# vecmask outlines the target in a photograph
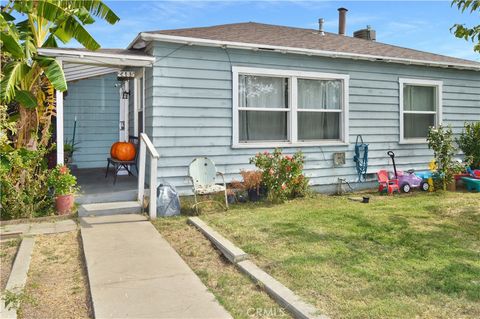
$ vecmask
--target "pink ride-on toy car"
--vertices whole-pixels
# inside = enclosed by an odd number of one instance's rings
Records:
[[[408,170],[407,172],[399,171],[397,172],[395,161],[394,159],[395,155],[391,150],[386,153],[391,157],[394,169],[395,178],[398,179],[399,188],[402,192],[406,193],[410,192],[412,188],[419,188],[424,191],[428,191],[429,185],[427,181],[422,178],[415,175],[414,170]]]

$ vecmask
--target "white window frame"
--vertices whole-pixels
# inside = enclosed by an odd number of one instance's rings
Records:
[[[328,73],[311,72],[295,70],[273,69],[236,66],[232,66],[232,100],[233,104],[232,125],[232,148],[259,148],[282,147],[314,146],[335,145],[348,145],[349,131],[349,75]],[[239,137],[239,111],[244,109],[239,107],[239,75],[250,75],[288,78],[289,88],[289,109],[267,109],[269,111],[284,111],[288,113],[287,128],[287,135],[288,141],[262,141],[240,142]],[[342,94],[342,114],[340,132],[340,139],[336,140],[326,140],[298,141],[297,116],[298,109],[297,88],[297,82],[298,78],[302,79],[323,80],[341,80],[343,89]],[[320,110],[324,112],[339,112],[335,110]],[[247,108],[253,112],[254,108]],[[309,111],[307,108],[301,111]],[[261,111],[267,110],[262,107]]]
[[[435,114],[435,121],[434,125],[437,126],[442,124],[442,112],[443,90],[443,81],[425,79],[421,79],[399,78],[399,116],[400,114],[399,123],[399,132],[400,130],[399,143],[402,144],[423,144],[427,143],[426,138],[404,138],[404,114]],[[431,87],[436,87],[436,107],[435,112],[431,111],[404,111],[404,85],[424,86]]]

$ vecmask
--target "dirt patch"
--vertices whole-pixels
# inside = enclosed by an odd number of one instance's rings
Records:
[[[19,245],[21,241],[20,239],[10,239],[12,240],[7,240],[0,242],[0,258],[1,262],[0,267],[1,281],[0,285],[2,293],[5,288],[7,283]]]
[[[289,314],[273,300],[259,287],[254,284],[251,280],[241,273],[230,263],[221,254],[201,233],[191,226],[187,225],[186,218],[180,217],[181,218],[159,219],[153,223],[162,235],[167,240],[198,276],[230,314],[235,318],[290,318]]]
[[[93,318],[92,314],[88,284],[84,263],[80,237],[78,232],[69,232],[58,234],[37,236],[30,267],[25,292],[31,302],[22,304],[19,313],[19,318]]]

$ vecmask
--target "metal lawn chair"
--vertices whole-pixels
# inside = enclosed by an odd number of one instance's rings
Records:
[[[192,206],[198,214],[198,205],[207,202],[215,202],[219,204],[228,211],[227,190],[223,172],[217,172],[214,162],[206,157],[200,157],[194,159],[189,166],[189,176],[192,182],[192,189],[194,194],[195,204]],[[224,192],[225,200],[225,206],[216,201],[209,200],[198,202],[197,199],[197,195],[206,195],[220,192]],[[222,178],[222,184],[216,184],[216,178],[219,174]]]

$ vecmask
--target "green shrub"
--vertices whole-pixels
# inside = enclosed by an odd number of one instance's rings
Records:
[[[268,192],[268,199],[274,202],[280,202],[287,199],[306,195],[308,190],[308,180],[303,173],[304,157],[303,153],[299,151],[292,155],[283,155],[282,150],[277,148],[273,153],[266,152],[256,154],[256,156],[251,158],[249,161],[262,171],[262,181]]]
[[[459,147],[463,152],[467,160],[471,161],[471,166],[474,168],[480,168],[480,122],[475,122],[469,123],[465,122],[464,129],[459,137],[456,141]]]
[[[0,155],[0,182],[1,202],[0,219],[2,220],[43,216],[53,213],[53,202],[48,189],[47,183],[48,171],[45,159],[45,155],[48,151],[44,149],[34,151],[23,149],[11,149],[7,150],[3,149]]]

